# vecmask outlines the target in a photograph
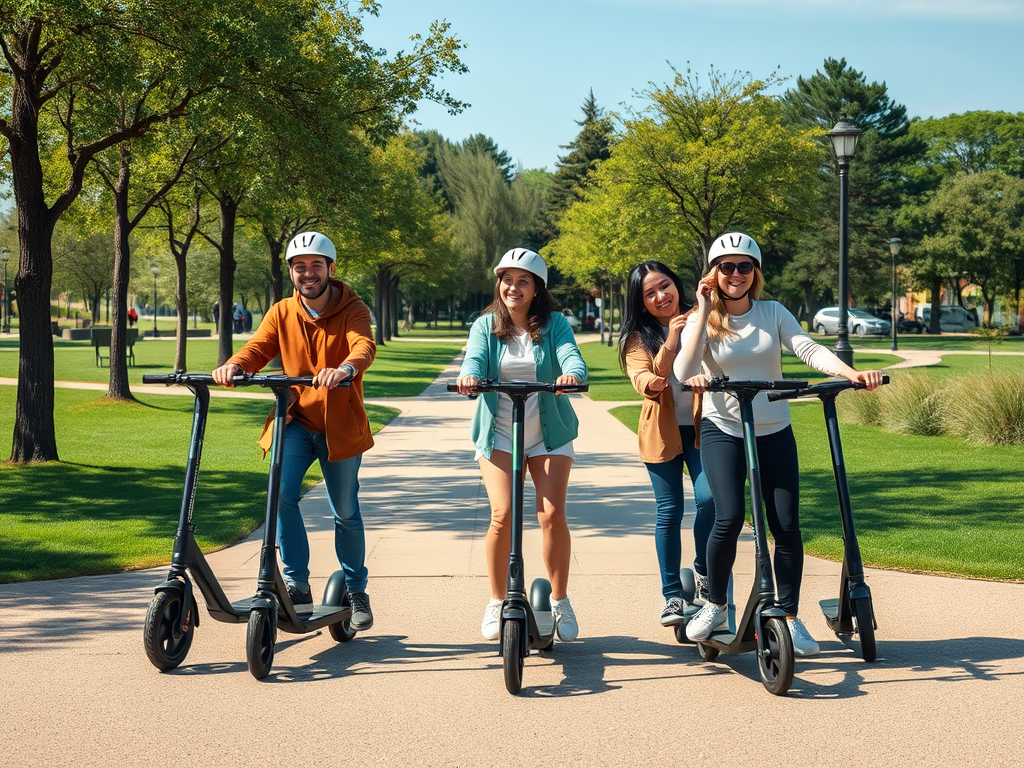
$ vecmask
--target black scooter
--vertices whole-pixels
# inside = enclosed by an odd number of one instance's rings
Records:
[[[324,592],[323,603],[298,613],[289,596],[277,562],[276,541],[285,422],[291,386],[312,386],[312,377],[290,377],[278,375],[244,375],[233,377],[234,386],[262,386],[274,390],[276,405],[264,533],[256,595],[234,602],[228,600],[195,540],[192,519],[210,398],[209,385],[216,385],[211,374],[180,373],[143,375],[143,384],[185,385],[195,396],[193,423],[181,511],[167,581],[157,586],[144,625],[144,645],[148,659],[161,671],[173,670],[186,659],[199,618],[192,581],[198,585],[213,619],[227,623],[248,623],[246,644],[248,669],[256,679],[265,679],[272,667],[277,629],[300,635],[327,626],[334,640],[346,643],[356,635],[350,624],[352,611],[342,570],[332,573]]]
[[[756,650],[761,680],[767,690],[774,695],[784,695],[791,687],[795,669],[795,654],[785,612],[775,605],[775,588],[766,530],[753,413],[753,400],[761,391],[803,389],[809,382],[792,380],[772,381],[733,381],[724,377],[709,379],[704,391],[732,393],[739,401],[754,531],[756,574],[746,606],[737,627],[733,630],[731,624],[712,633],[710,637],[697,643],[698,654],[705,660],[712,661],[722,652],[737,654]],[[683,383],[683,390],[691,389]]]
[[[844,380],[836,380],[813,385],[794,391],[768,393],[768,400],[773,401],[811,395],[818,397],[822,402],[829,441],[843,531],[844,553],[839,599],[822,599],[819,604],[830,627],[838,637],[850,637],[855,634],[859,637],[862,659],[872,663],[877,657],[875,632],[877,628],[870,589],[865,580],[864,570],[852,514],[845,464],[841,444],[835,400],[841,392],[851,389],[864,389],[863,385]],[[889,384],[889,376],[882,376],[882,384]]]
[[[523,545],[525,464],[524,428],[526,399],[532,394],[540,392],[573,393],[588,391],[589,385],[558,385],[540,382],[500,382],[483,378],[474,390],[478,393],[495,392],[507,394],[512,401],[512,444],[511,535],[507,593],[502,605],[500,643],[506,689],[513,695],[521,691],[524,662],[531,649],[542,651],[552,648],[555,638],[555,623],[550,606],[551,584],[546,578],[535,579],[531,585],[530,600],[526,599],[524,574]],[[449,392],[458,392],[457,384],[448,383],[447,388]]]

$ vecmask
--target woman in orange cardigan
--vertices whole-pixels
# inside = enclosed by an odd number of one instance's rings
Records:
[[[637,392],[644,396],[638,430],[640,457],[648,469],[656,500],[655,544],[659,562],[665,605],[659,621],[666,627],[684,622],[680,572],[682,555],[681,527],[684,511],[683,467],[685,463],[694,487],[696,514],[694,524],[695,554],[694,566],[698,596],[706,599],[706,546],[715,516],[714,502],[702,469],[697,432],[694,426],[693,395],[681,391],[672,369],[687,316],[681,305],[682,285],[678,276],[668,266],[656,261],[645,261],[631,270],[627,283],[624,318],[619,344],[620,363]]]

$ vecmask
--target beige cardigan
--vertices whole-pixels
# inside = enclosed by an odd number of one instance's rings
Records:
[[[644,397],[640,417],[638,431],[640,459],[646,463],[663,463],[671,460],[682,453],[682,443],[677,422],[671,385],[658,392],[654,392],[648,388],[656,377],[669,378],[676,353],[670,353],[663,346],[653,360],[645,349],[638,334],[634,334],[627,340],[625,357],[627,374],[636,391]]]

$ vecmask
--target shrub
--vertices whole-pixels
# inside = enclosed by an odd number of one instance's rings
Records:
[[[951,381],[945,411],[946,428],[949,433],[959,436],[967,442],[978,445],[1024,445],[1024,373],[999,373],[979,376],[962,377]]]
[[[871,392],[861,391],[850,391],[842,393],[837,400],[837,412],[842,422],[855,424],[863,426],[881,426],[883,409],[883,388]]]
[[[878,390],[880,397],[881,425],[888,431],[905,434],[931,436],[943,434],[945,430],[944,407],[945,395],[942,383],[926,375],[912,373],[894,378],[890,384]]]

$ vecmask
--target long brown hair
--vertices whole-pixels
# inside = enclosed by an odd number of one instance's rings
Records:
[[[546,289],[544,280],[528,271],[536,291],[528,311],[528,326],[527,331],[533,343],[539,343],[544,329],[552,312],[560,311],[561,307]],[[516,334],[516,327],[507,308],[500,296],[501,279],[504,271],[497,275],[493,301],[485,309],[483,314],[493,313],[494,317],[492,333],[499,339],[508,343]]]
[[[737,332],[731,329],[729,322],[729,315],[726,308],[726,303],[721,297],[718,287],[719,268],[717,262],[708,273],[714,280],[714,285],[711,295],[711,310],[708,317],[707,326],[708,339],[717,341],[737,336]],[[754,269],[751,274],[752,284],[747,294],[752,301],[757,300],[764,285],[763,276],[758,265],[754,261]]]

